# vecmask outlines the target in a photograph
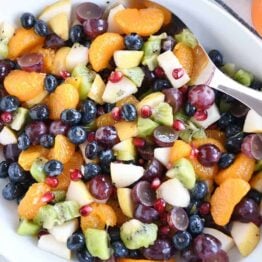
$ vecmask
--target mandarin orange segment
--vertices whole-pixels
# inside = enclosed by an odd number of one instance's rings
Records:
[[[54,120],[60,119],[60,116],[62,112],[66,109],[75,109],[77,106],[79,102],[79,95],[78,91],[75,87],[70,84],[61,84],[56,88],[55,92],[51,94],[47,103],[50,110],[50,117],[53,121]]]
[[[225,144],[226,138],[225,133],[221,131],[215,129],[211,129],[209,130],[205,130],[205,132],[208,138],[210,138],[214,139],[218,141],[222,144]]]
[[[46,193],[50,191],[50,187],[44,183],[35,183],[30,187],[21,201],[18,207],[18,213],[21,218],[30,220],[35,218],[39,210],[42,206],[46,205],[46,203],[42,201],[42,196]]]
[[[262,193],[262,171],[261,171],[253,177],[252,178],[250,182],[251,187],[261,193]]]
[[[63,163],[64,164],[68,162],[71,159],[75,152],[75,145],[70,142],[68,138],[62,135],[57,135],[55,138],[55,142],[54,146],[50,151],[48,157],[50,159],[54,159],[59,161]]]
[[[91,213],[87,216],[83,217],[84,216],[81,216],[80,225],[81,223],[81,228],[84,233],[87,228],[91,228],[104,229],[106,225],[107,226],[115,226],[117,222],[117,218],[114,209],[110,206],[106,204],[94,203],[91,204],[92,209]]]
[[[193,167],[198,179],[201,180],[213,179],[214,177],[218,172],[218,167],[219,166],[215,165],[211,167],[208,167],[204,166],[198,162],[197,158],[188,158],[193,166]]]
[[[108,126],[112,126],[117,122],[112,118],[112,114],[110,113],[106,113],[108,114],[104,114],[100,116],[96,119],[96,125],[99,129],[99,127]]]
[[[57,177],[59,182],[57,187],[53,190],[67,190],[69,186],[71,180],[70,177],[70,170],[76,169],[80,169],[82,164],[84,163],[82,155],[78,152],[75,152],[68,162],[65,164],[64,165],[64,169],[62,173],[62,174]]]
[[[187,45],[181,42],[175,45],[173,52],[178,59],[181,64],[189,76],[191,77],[193,70],[194,60],[194,56],[193,49]]]
[[[220,171],[215,177],[215,181],[218,185],[222,183],[226,180],[230,178],[240,178],[246,181],[250,180],[255,169],[255,160],[250,158],[241,152],[240,154],[238,154],[234,162],[228,168],[220,170]]]
[[[24,102],[25,101],[31,100],[44,91],[44,82],[45,74],[33,72],[27,72],[20,70],[12,70],[7,76],[4,81],[4,86],[7,92],[11,95],[16,96],[19,100]]]
[[[48,48],[50,49],[46,48],[41,48],[37,50],[36,49],[36,53],[42,54],[43,55],[44,63],[44,71],[47,73],[51,73],[52,71],[54,61],[56,52],[55,51],[55,50]]]
[[[204,138],[200,139],[194,140],[193,139],[192,144],[195,148],[197,148],[203,145],[208,144],[212,144],[216,146],[220,149],[221,152],[225,152],[225,149],[223,144],[219,141],[215,139],[211,138]]]
[[[106,68],[108,65],[111,58],[112,58],[115,51],[124,49],[124,41],[123,37],[119,34],[115,33],[111,33],[107,32],[97,37],[92,43],[89,50],[89,60],[94,70],[98,72],[99,71]]]
[[[222,183],[219,187],[217,187],[211,198],[210,202],[211,206],[211,214],[216,224],[222,226],[226,225],[230,220],[234,208],[241,200],[247,193],[250,189],[250,185],[245,180],[237,178],[229,178]]]
[[[181,140],[176,140],[171,150],[169,158],[169,162],[172,164],[173,164],[178,160],[184,157],[188,157],[191,153],[192,148],[191,147],[189,144]]]
[[[252,5],[252,18],[253,24],[260,35],[262,36],[262,14],[262,4],[261,0],[253,0]]]
[[[136,33],[142,36],[149,36],[159,31],[163,24],[164,20],[164,16],[163,12],[159,9],[157,8],[135,9],[128,8],[118,12],[115,16],[115,20],[121,29],[125,34]]]
[[[110,200],[106,203],[112,207],[116,214],[117,220],[117,225],[120,226],[124,223],[128,221],[131,218],[129,218],[123,213],[121,208],[120,207],[119,203],[117,199],[108,199]]]
[[[31,52],[32,49],[37,46],[42,45],[43,45],[44,41],[44,38],[36,34],[33,29],[28,30],[23,28],[18,28],[15,33],[13,37],[10,40],[8,46],[8,56],[10,59],[14,59],[26,53]]]
[[[32,165],[35,160],[36,159],[42,156],[42,157],[46,157],[49,151],[49,150],[41,146],[37,145],[38,146],[32,146],[26,150],[21,152],[18,159],[18,163],[24,170],[29,171]]]

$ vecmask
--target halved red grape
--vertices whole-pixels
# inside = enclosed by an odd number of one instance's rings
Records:
[[[65,41],[56,34],[54,33],[53,33],[49,35],[45,38],[44,48],[58,49],[59,48],[65,46]]]
[[[101,18],[103,14],[103,10],[97,5],[93,3],[89,2],[85,2],[77,6],[76,11],[76,15],[79,21],[82,23],[87,20],[89,19],[93,19],[93,18],[97,19]]]
[[[236,117],[239,118],[246,116],[246,115],[250,109],[246,106],[240,102],[238,101],[234,101],[230,109],[231,114]]]
[[[178,89],[176,88],[171,88],[169,89],[165,89],[162,91],[165,95],[165,101],[172,106],[173,110],[173,113],[175,113],[179,111],[182,108],[184,99],[183,93]]]
[[[134,215],[135,218],[145,223],[151,223],[159,219],[159,214],[154,208],[146,206],[139,204],[136,209]]]
[[[148,162],[146,169],[144,173],[143,178],[144,179],[151,181],[155,178],[157,177],[160,178],[163,176],[166,170],[166,169],[157,159],[153,158],[152,160]]]
[[[138,154],[145,160],[152,160],[154,156],[154,147],[150,144],[146,144],[142,147],[137,147]]]
[[[256,134],[253,139],[251,149],[253,157],[257,160],[262,160],[262,134]]]
[[[171,228],[177,230],[183,231],[186,230],[189,224],[189,220],[188,216],[186,212],[183,208],[179,207],[174,207],[170,212],[168,215],[167,220],[168,223]]]
[[[153,133],[153,136],[156,143],[157,144],[161,147],[171,147],[175,141],[176,141],[178,137],[178,133],[172,128],[167,126],[160,126],[156,128]]]
[[[145,181],[140,181],[133,187],[132,191],[132,195],[133,199],[136,203],[140,203],[145,206],[149,206],[147,207],[153,206],[156,200],[156,195],[154,191],[152,190],[151,185],[149,182]]]
[[[49,130],[50,134],[54,135],[55,136],[61,134],[61,135],[65,135],[67,132],[69,128],[69,126],[65,124],[61,121],[53,121],[50,125]]]
[[[85,21],[83,25],[86,36],[92,39],[93,39],[99,35],[104,33],[107,31],[108,25],[107,21],[103,19],[96,19],[92,18]]]
[[[24,71],[31,72],[42,72],[43,70],[44,63],[43,59],[43,55],[41,54],[35,53],[32,53],[24,55],[23,56],[17,59],[18,64]]]

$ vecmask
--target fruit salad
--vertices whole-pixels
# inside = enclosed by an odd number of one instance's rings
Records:
[[[208,61],[202,48],[191,32],[169,11],[161,6],[146,0],[138,8],[130,8],[118,2],[105,8],[90,2],[81,3],[72,11],[70,0],[59,0],[43,9],[39,14],[23,13],[20,18],[20,25],[15,28],[3,22],[0,29],[0,116],[1,122],[0,141],[5,159],[0,164],[0,177],[6,181],[2,194],[3,199],[17,202],[18,221],[17,234],[38,239],[37,247],[68,260],[74,257],[80,262],[103,261],[134,262],[180,261],[230,261],[229,250],[235,246],[242,256],[248,256],[256,247],[260,240],[262,181],[262,118],[233,98],[214,90],[205,83],[195,84]],[[217,50],[212,50],[208,53],[212,61],[224,72],[247,87],[261,91],[262,85],[252,74],[231,64],[224,63],[222,54]]]

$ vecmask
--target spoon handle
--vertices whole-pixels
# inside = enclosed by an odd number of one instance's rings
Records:
[[[211,81],[210,86],[214,88],[235,98],[247,106],[255,111],[261,116],[262,116],[262,92],[254,90],[238,83],[234,80],[230,78],[220,71],[221,70],[216,69],[215,70],[213,77]]]

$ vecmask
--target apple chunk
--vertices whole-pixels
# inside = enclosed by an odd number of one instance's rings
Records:
[[[134,203],[132,199],[131,191],[133,191],[129,188],[117,188],[117,194],[119,205],[123,213],[128,217],[132,218],[134,214],[134,211],[135,207]]]

